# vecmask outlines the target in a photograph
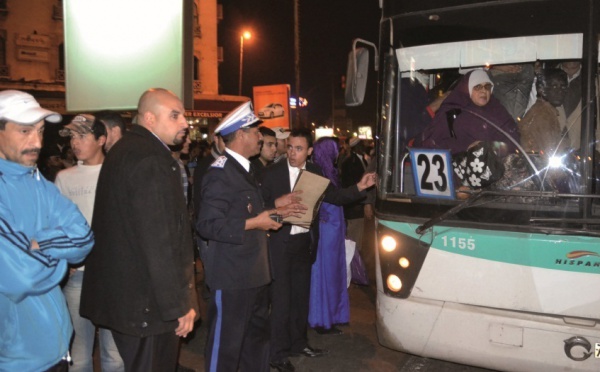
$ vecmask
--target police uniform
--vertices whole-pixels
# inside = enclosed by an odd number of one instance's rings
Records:
[[[245,230],[246,219],[255,217],[265,210],[258,184],[249,171],[249,162],[243,165],[227,149],[225,154],[215,160],[204,177],[201,190],[202,203],[197,222],[197,232],[209,242],[205,265],[206,281],[211,291],[208,313],[208,340],[205,352],[205,371],[269,371],[269,308],[268,285],[271,281],[266,232],[262,230]],[[242,128],[257,124],[258,120],[251,111],[251,107],[248,102],[226,117],[216,131],[224,136]]]

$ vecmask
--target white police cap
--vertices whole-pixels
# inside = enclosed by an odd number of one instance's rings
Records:
[[[254,113],[251,101],[248,101],[239,106],[229,113],[226,117],[222,119],[218,127],[216,128],[214,133],[224,136],[234,132],[242,128],[246,128],[260,124],[262,121]]]

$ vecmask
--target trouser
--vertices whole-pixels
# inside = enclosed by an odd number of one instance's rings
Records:
[[[356,242],[356,248],[362,251],[363,244],[364,226],[364,219],[362,216],[361,218],[351,219],[347,219],[347,228],[346,232],[347,238]]]
[[[177,364],[179,348],[179,338],[173,330],[171,332],[143,337],[132,336],[113,331],[112,332],[115,342],[122,357],[127,372],[173,372],[177,369]]]
[[[61,360],[57,364],[42,372],[68,372],[68,362],[65,360]]]
[[[69,278],[63,290],[66,299],[74,330],[74,334],[71,345],[70,351],[72,359],[72,364],[69,368],[69,372],[93,372],[93,355],[96,326],[89,320],[80,316],[79,312],[81,292],[84,271],[76,270]],[[113,339],[112,334],[109,329],[99,328],[99,344],[101,367],[103,372],[120,372],[124,371],[124,365]]]
[[[271,339],[270,344],[271,354],[270,358],[272,362],[278,362],[286,359],[290,354],[299,352],[308,346],[307,332],[309,305],[311,270],[312,262],[309,249],[311,240],[309,232],[296,235],[291,235],[281,258],[281,262],[273,262],[274,279],[271,285]]]
[[[208,310],[208,339],[205,350],[205,372],[227,371],[256,372],[266,372],[270,371],[269,362],[269,286],[262,286],[257,288],[234,290],[212,290]]]

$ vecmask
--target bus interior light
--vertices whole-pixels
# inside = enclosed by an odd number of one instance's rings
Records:
[[[387,279],[387,285],[390,290],[394,292],[398,292],[401,290],[402,286],[402,282],[398,276],[394,275],[389,275]]]
[[[391,252],[395,250],[397,246],[397,240],[392,237],[388,235],[385,235],[381,240],[381,245],[383,249],[387,252]]]
[[[548,164],[550,168],[559,168],[563,166],[563,156],[552,156],[549,158],[549,162]]]

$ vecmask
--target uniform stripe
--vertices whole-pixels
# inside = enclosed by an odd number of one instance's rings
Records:
[[[216,290],[215,297],[215,303],[217,310],[215,328],[213,342],[213,346],[211,358],[210,372],[216,372],[218,363],[219,352],[219,348],[221,339],[222,317],[222,290]]]

